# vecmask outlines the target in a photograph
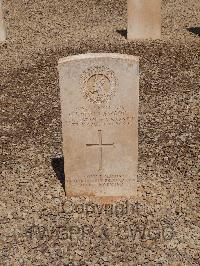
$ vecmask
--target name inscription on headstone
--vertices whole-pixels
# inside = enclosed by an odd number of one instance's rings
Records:
[[[74,196],[110,197],[115,198],[132,196],[136,194],[137,161],[138,129],[138,109],[139,95],[138,58],[133,56],[113,54],[87,54],[85,55],[73,56],[65,58],[59,60],[59,71],[61,94],[63,142],[66,188],[67,195]]]

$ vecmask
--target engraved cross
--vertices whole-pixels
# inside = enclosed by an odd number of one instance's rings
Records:
[[[86,144],[87,147],[98,146],[99,150],[99,171],[101,171],[103,167],[103,147],[106,146],[114,146],[114,143],[107,144],[103,143],[102,136],[102,131],[100,130],[98,130],[98,133],[99,143],[95,144]]]

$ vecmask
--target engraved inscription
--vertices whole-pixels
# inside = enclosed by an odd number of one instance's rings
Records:
[[[99,148],[99,170],[100,172],[103,168],[103,147],[106,146],[114,146],[114,143],[108,144],[103,143],[102,138],[102,131],[100,130],[98,130],[98,133],[99,143],[95,144],[86,144],[87,147],[91,147],[96,146]]]
[[[75,109],[70,113],[69,113],[67,118],[66,116],[66,123],[71,126],[99,126],[99,127],[103,125],[130,125],[134,123],[135,119],[135,117],[122,106],[118,106],[114,108],[112,108],[109,106],[107,106],[107,110],[103,109],[99,116],[95,116],[90,110],[84,107],[80,107]]]
[[[120,187],[132,181],[132,178],[129,177],[124,175],[118,174],[96,174],[91,174],[91,175],[80,177],[79,178],[73,177],[73,183],[76,187],[77,185],[85,187],[89,186],[93,186],[97,185],[101,187],[105,187],[110,186]]]

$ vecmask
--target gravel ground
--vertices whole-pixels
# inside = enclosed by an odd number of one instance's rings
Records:
[[[199,265],[198,240],[200,236],[198,206],[198,133],[200,73],[200,0],[163,0],[162,9],[162,39],[157,41],[146,41],[128,42],[124,36],[126,25],[126,0],[33,0],[4,0],[4,9],[8,35],[7,41],[0,45],[1,98],[3,115],[1,120],[2,166],[0,204],[0,265],[61,265],[65,266],[84,265],[126,266],[141,265]],[[138,200],[136,204],[133,200],[103,207],[90,203],[87,198],[67,199],[64,190],[62,147],[57,61],[60,57],[87,52],[112,52],[125,53],[140,56],[140,86]]]

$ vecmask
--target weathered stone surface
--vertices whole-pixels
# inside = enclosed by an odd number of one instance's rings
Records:
[[[138,111],[139,93],[138,58],[133,56],[116,54],[87,54],[85,55],[71,56],[66,58],[60,59],[58,68],[60,77],[62,120],[63,135],[66,191],[68,196],[86,196],[105,197],[105,200],[117,197],[128,197],[136,194],[136,184],[138,153]]]
[[[161,0],[128,0],[128,40],[143,39],[157,39],[161,38]]]
[[[1,0],[0,1],[0,41],[5,41],[6,39],[6,30],[4,21],[3,12],[2,5],[3,1]]]

